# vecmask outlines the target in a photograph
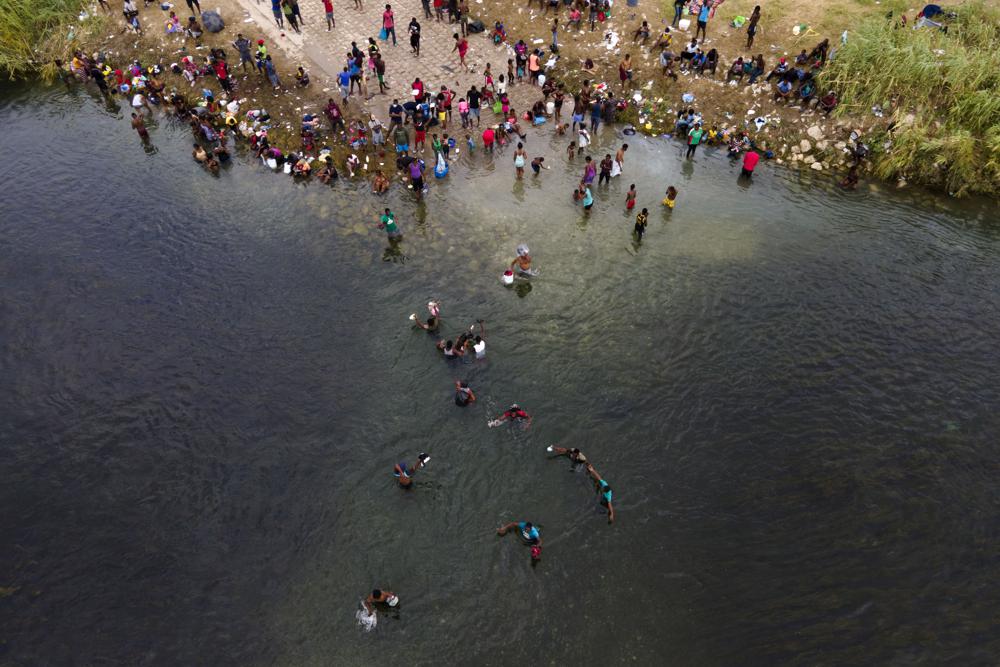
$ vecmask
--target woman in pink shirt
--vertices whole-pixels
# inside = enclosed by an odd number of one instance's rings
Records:
[[[394,16],[390,4],[386,4],[382,17],[382,27],[386,34],[385,40],[391,34],[392,36],[393,46],[396,46],[396,35],[394,27]]]
[[[458,109],[460,114],[462,126],[463,128],[467,128],[469,124],[468,118],[469,116],[469,104],[464,98],[460,98],[458,105]]]

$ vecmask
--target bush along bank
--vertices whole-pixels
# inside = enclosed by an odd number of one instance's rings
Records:
[[[1000,49],[1000,11],[977,2],[959,6],[954,14],[936,15],[925,20],[894,18],[864,20],[851,34],[821,78],[823,83],[840,91],[842,112],[875,118],[875,125],[869,136],[872,172],[881,179],[933,186],[956,196],[971,194],[996,195],[1000,190]]]

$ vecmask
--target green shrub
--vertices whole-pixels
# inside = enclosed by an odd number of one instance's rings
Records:
[[[994,194],[1000,190],[1000,48],[1000,11],[977,1],[958,7],[959,17],[948,22],[948,33],[931,28],[900,28],[884,18],[867,19],[849,34],[848,44],[841,46],[822,77],[823,85],[838,90],[842,103],[839,113],[867,114],[875,104],[892,111],[894,121],[908,120],[877,141],[873,160],[875,173],[884,178],[905,178],[942,187],[957,195],[973,193]],[[880,147],[887,139],[889,148]]]

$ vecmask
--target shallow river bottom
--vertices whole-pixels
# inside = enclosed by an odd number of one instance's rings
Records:
[[[0,103],[9,158],[0,168],[0,368],[2,372],[0,568],[0,662],[14,664],[441,664],[990,664],[1000,652],[994,601],[1000,596],[996,512],[1000,230],[990,206],[878,189],[849,193],[763,165],[751,186],[737,183],[738,169],[710,149],[685,163],[680,145],[631,137],[624,177],[601,189],[588,216],[568,196],[581,170],[545,132],[529,136],[529,153],[546,155],[553,169],[514,184],[511,150],[495,159],[461,153],[446,182],[434,182],[423,206],[397,186],[388,197],[406,236],[394,254],[372,222],[379,201],[358,185],[303,185],[240,162],[213,179],[191,162],[188,131],[161,118],[145,153],[121,113],[78,91],[5,88]],[[431,297],[442,301],[446,334],[485,318],[489,353],[484,361],[448,365],[406,319]],[[551,443],[580,446],[614,487],[618,521],[609,526],[584,475],[544,453]],[[374,585],[394,590],[403,602],[369,634],[356,626],[357,601]],[[528,243],[542,275],[511,290],[500,287],[498,276],[520,242]],[[544,560],[532,568],[527,549],[494,529],[521,518],[541,526]],[[652,213],[645,241],[635,245],[622,202],[632,181]],[[408,493],[395,486],[391,466],[423,450],[434,458]],[[531,430],[486,427],[486,422],[515,400],[535,416]],[[450,398],[455,379],[469,380],[480,401],[463,411]],[[669,183],[681,190],[676,209],[667,214],[658,203]],[[598,158],[623,140],[605,128],[593,155]]]

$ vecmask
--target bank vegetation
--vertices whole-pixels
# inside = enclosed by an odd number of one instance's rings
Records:
[[[913,21],[902,27],[896,17],[868,18],[853,29],[824,74],[825,84],[839,92],[841,99],[840,113],[855,116],[882,112],[888,122],[870,139],[873,171],[879,178],[935,186],[955,195],[982,194],[995,196],[1000,190],[1000,10],[979,0],[954,7],[958,16],[941,21],[949,28],[945,31],[932,27],[913,29]]]

